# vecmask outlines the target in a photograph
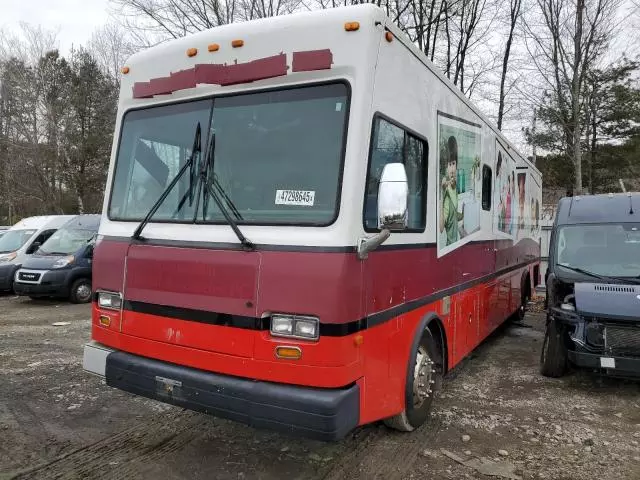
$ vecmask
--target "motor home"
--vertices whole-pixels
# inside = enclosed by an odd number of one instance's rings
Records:
[[[540,232],[530,206],[541,203],[541,174],[397,28],[380,8],[367,4],[222,26],[159,45],[131,57],[122,70],[121,90],[101,224],[94,253],[92,339],[84,348],[84,369],[105,377],[107,385],[139,395],[242,422],[326,440],[341,438],[356,426],[383,419],[394,428],[409,432],[425,422],[443,376],[509,317],[520,317],[539,278]]]

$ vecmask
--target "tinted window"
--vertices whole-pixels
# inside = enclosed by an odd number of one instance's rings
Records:
[[[426,224],[426,173],[427,143],[384,119],[377,117],[374,121],[369,170],[369,175],[367,180],[364,215],[365,230],[377,230],[377,196],[380,178],[385,165],[389,163],[404,163],[407,175],[409,193],[408,208],[408,230],[423,231]]]
[[[32,229],[30,230],[10,230],[5,233],[0,239],[0,253],[6,253],[15,251],[21,248],[37,231]]]
[[[482,174],[482,209],[487,211],[492,209],[491,208],[492,180],[492,171],[490,167],[486,165],[483,165]]]

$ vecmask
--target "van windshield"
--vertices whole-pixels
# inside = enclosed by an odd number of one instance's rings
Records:
[[[98,232],[94,230],[62,228],[56,231],[38,250],[38,255],[69,255],[74,253],[84,246],[91,242]]]
[[[217,205],[203,191],[199,196],[190,189],[197,181],[197,173],[206,160],[206,147],[212,145],[212,167],[209,176],[217,191],[238,224],[274,224],[319,225],[332,223],[337,214],[347,116],[348,88],[344,83],[284,89],[276,91],[243,94],[130,111],[124,117],[108,211],[111,220],[141,221],[190,156],[197,124],[202,126],[202,154],[196,166],[185,174],[160,206],[151,221],[193,223],[196,207],[198,212],[197,223],[226,223]]]
[[[10,230],[0,237],[0,253],[7,253],[15,251],[19,249],[30,239],[32,235],[36,233],[36,230],[30,229],[31,230],[22,229],[20,230]]]
[[[557,234],[556,247],[556,263],[561,266],[565,266],[582,269],[599,275],[635,278],[640,277],[640,224],[624,223],[573,225],[560,227]]]

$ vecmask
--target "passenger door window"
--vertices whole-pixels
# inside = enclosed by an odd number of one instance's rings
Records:
[[[427,156],[428,147],[426,142],[413,134],[383,118],[377,116],[374,120],[372,140],[367,179],[364,210],[364,226],[366,231],[377,231],[377,197],[380,179],[384,166],[389,163],[404,163],[407,174],[409,196],[408,205],[408,229],[404,231],[415,232],[423,232],[426,225]]]

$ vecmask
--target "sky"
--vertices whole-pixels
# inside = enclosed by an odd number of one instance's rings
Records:
[[[95,29],[106,23],[109,19],[107,9],[108,0],[0,0],[0,28],[16,29],[20,21],[42,26],[47,29],[54,29],[59,30],[58,34],[59,46],[62,52],[68,52],[73,45],[86,44]]]

